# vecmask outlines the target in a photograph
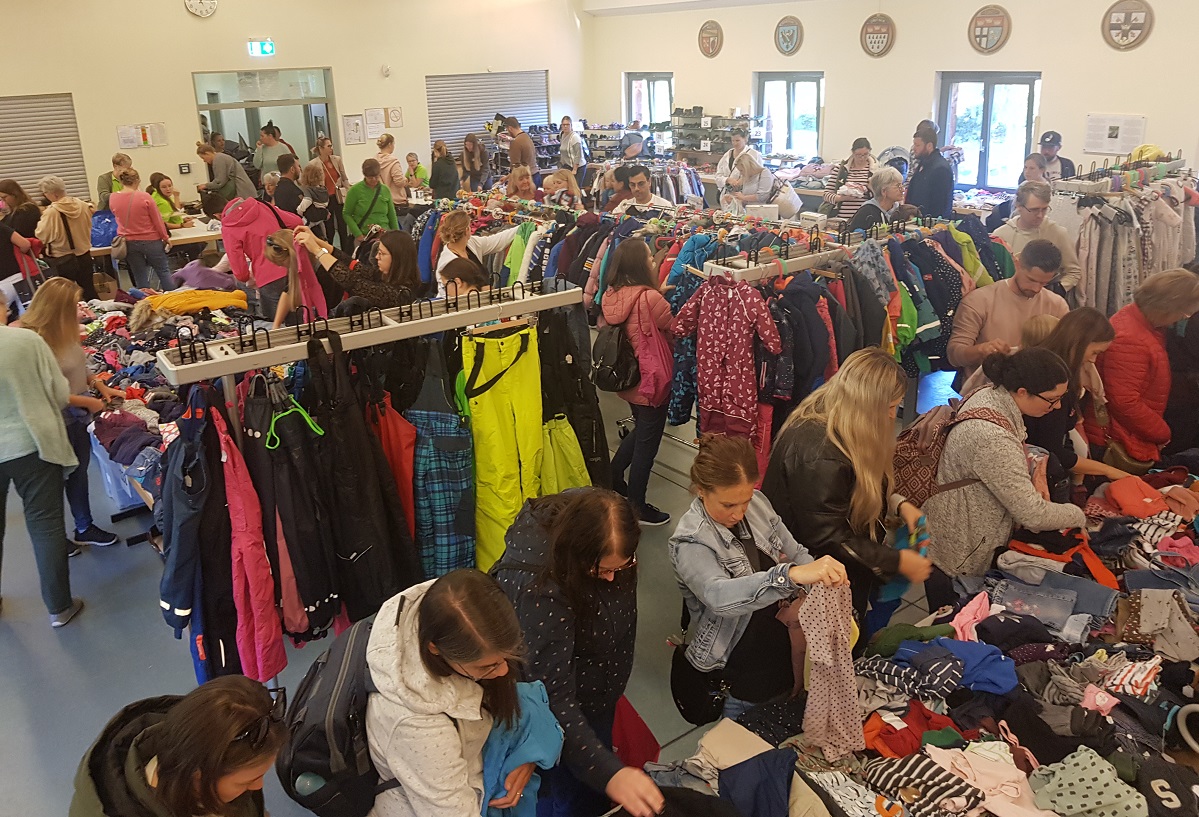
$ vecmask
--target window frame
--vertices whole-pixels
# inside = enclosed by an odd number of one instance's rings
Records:
[[[982,135],[983,147],[979,162],[979,178],[973,183],[955,183],[955,190],[982,189],[1013,192],[1016,188],[989,184],[989,163],[991,132],[991,117],[996,85],[1027,85],[1029,89],[1028,99],[1025,156],[1029,154],[1036,144],[1035,132],[1042,78],[1041,72],[1031,71],[975,71],[959,72],[939,72],[938,102],[936,120],[942,134],[947,139],[950,94],[954,85],[960,83],[979,83],[983,85]]]
[[[823,110],[825,103],[825,74],[821,71],[787,71],[783,72],[755,72],[755,114],[765,116],[765,86],[766,82],[784,81],[788,83],[787,92],[787,146],[780,147],[771,143],[769,152],[785,151],[794,152],[793,143],[794,132],[790,126],[795,117],[793,108],[794,98],[793,84],[812,82],[816,84],[817,95],[816,116],[816,128],[817,142],[815,155],[821,155],[823,136],[822,130]],[[770,131],[764,126],[764,134]],[[763,118],[762,125],[766,124]]]
[[[625,80],[625,124],[631,123],[634,119],[632,107],[633,94],[632,87],[635,82],[645,81],[647,85],[647,102],[648,108],[652,113],[653,107],[653,92],[654,82],[665,81],[669,82],[670,95],[667,107],[670,112],[666,121],[670,121],[669,115],[674,112],[674,72],[628,72],[624,74]],[[645,119],[642,124],[651,124],[651,120]]]

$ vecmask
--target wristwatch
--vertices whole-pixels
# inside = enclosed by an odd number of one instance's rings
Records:
[[[323,256],[329,254],[329,250],[322,246],[317,254],[318,259]]]

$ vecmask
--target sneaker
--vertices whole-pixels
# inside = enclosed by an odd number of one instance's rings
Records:
[[[116,544],[121,540],[114,534],[103,530],[92,524],[86,530],[74,532],[73,540],[76,544],[83,545],[91,545],[101,547],[111,546]]]
[[[668,524],[671,518],[670,515],[650,504],[646,503],[639,511],[640,524],[644,526],[656,527]]]
[[[84,602],[80,599],[74,598],[70,607],[59,613],[50,615],[51,624],[53,628],[61,628],[70,622],[84,607]]]
[[[82,550],[79,545],[68,542],[69,547],[68,554],[67,554],[70,559],[81,554]]]

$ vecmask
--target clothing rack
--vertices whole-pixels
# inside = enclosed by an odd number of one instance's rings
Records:
[[[796,256],[780,256],[764,263],[759,263],[761,256],[756,259],[752,256],[731,258],[720,261],[706,261],[702,271],[692,267],[688,269],[706,278],[712,275],[720,275],[734,281],[756,282],[775,276],[792,274],[821,267],[833,261],[849,261],[849,253],[843,246],[826,250],[811,252]]]

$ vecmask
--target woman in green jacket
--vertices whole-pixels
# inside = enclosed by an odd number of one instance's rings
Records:
[[[346,198],[343,213],[347,225],[354,236],[356,243],[360,243],[371,226],[377,225],[389,230],[398,230],[397,214],[388,191],[380,179],[381,168],[377,159],[371,158],[363,161],[362,168],[364,180],[351,186]]]
[[[147,190],[156,204],[168,229],[173,231],[194,225],[194,220],[179,213],[181,209],[178,192],[174,189],[172,179],[164,174],[155,171],[150,178],[150,184]]]

